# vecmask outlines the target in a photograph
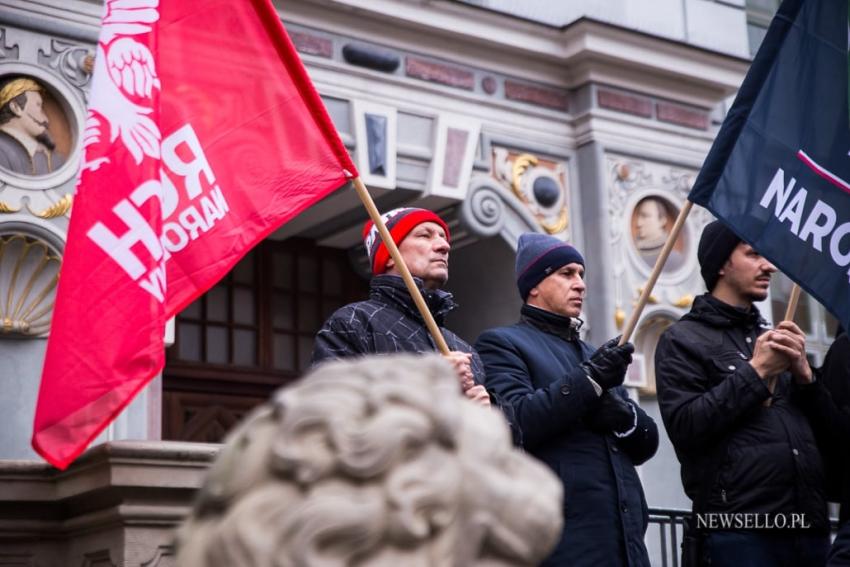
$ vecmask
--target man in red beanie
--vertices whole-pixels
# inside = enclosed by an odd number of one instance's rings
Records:
[[[317,334],[313,354],[313,364],[325,360],[372,354],[403,352],[434,352],[436,347],[389,253],[373,223],[369,220],[364,227],[363,235],[373,274],[369,299],[344,306],[332,314]],[[490,399],[483,385],[484,379],[483,366],[474,348],[443,326],[444,317],[456,307],[451,294],[440,289],[448,281],[448,260],[450,248],[450,234],[446,223],[432,211],[418,208],[399,208],[384,214],[383,218],[406,266],[413,276],[451,351],[447,358],[455,368],[466,396],[484,405],[489,405]]]

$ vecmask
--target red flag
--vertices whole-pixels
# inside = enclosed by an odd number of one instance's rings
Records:
[[[65,469],[164,366],[164,322],[222,278],[251,247],[293,216],[358,175],[269,0],[107,0],[96,57],[89,111],[84,134],[84,155],[64,257],[34,424],[33,446],[48,462]],[[240,37],[236,49],[222,48],[223,38]]]

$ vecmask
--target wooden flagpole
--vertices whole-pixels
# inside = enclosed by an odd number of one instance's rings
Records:
[[[799,301],[801,293],[801,288],[799,284],[795,283],[792,288],[783,321],[793,321]],[[767,386],[771,396],[762,404],[766,407],[770,407],[772,403],[772,397],[777,381],[777,376],[768,377]]]
[[[353,185],[359,197],[376,227],[382,240],[399,271],[405,284],[419,311],[440,353],[447,356],[450,350],[441,332],[425,302],[409,270],[403,260],[400,253],[362,179],[358,176],[352,179]]]
[[[801,288],[799,284],[795,283],[792,288],[789,298],[789,300],[783,320],[788,321],[793,321],[796,311],[801,293]]]
[[[621,337],[620,345],[624,344],[629,341],[643,310],[678,237],[693,206],[691,201],[687,200],[680,212],[650,275]],[[790,294],[784,320],[793,320],[798,304],[801,291],[800,285],[795,283]],[[767,386],[772,396],[775,387],[777,376],[769,377]],[[772,398],[768,398],[763,404],[767,407],[771,406]]]
[[[629,341],[644,308],[648,300],[660,274],[680,234],[686,220],[694,204],[690,200],[686,200],[685,204],[681,209],[672,229],[657,259],[654,267],[644,287],[640,297],[621,337],[620,345],[624,344]]]

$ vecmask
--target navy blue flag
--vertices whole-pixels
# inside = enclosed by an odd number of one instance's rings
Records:
[[[709,210],[830,310],[846,327],[850,328],[850,127],[848,107],[848,0],[785,0],[770,27],[688,198]]]

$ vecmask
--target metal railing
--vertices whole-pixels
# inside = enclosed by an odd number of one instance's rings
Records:
[[[649,524],[645,539],[650,559],[652,565],[662,567],[680,567],[681,546],[685,519],[691,516],[690,510],[664,508],[649,508]],[[838,527],[838,520],[831,516],[830,523],[832,538],[836,534]]]
[[[682,540],[684,520],[692,514],[689,510],[661,508],[649,508],[649,525],[646,536],[646,542],[652,565],[663,567],[679,567],[680,561],[680,545]]]

